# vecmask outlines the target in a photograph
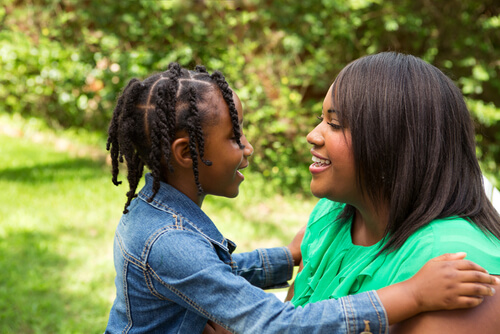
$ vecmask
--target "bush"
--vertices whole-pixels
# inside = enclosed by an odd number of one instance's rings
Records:
[[[252,169],[264,175],[273,184],[284,192],[308,189],[309,175],[306,167],[310,159],[309,147],[304,138],[315,122],[315,116],[320,113],[322,98],[339,70],[352,60],[364,55],[387,50],[394,50],[417,55],[439,67],[455,80],[463,92],[478,125],[478,154],[486,174],[496,177],[500,158],[500,79],[499,75],[500,37],[498,33],[500,6],[493,1],[453,0],[437,4],[422,0],[381,1],[377,0],[325,0],[314,2],[295,2],[252,0],[236,1],[124,1],[32,0],[30,6],[11,0],[0,11],[0,108],[8,112],[43,117],[51,126],[80,127],[105,133],[117,95],[131,77],[143,78],[152,72],[164,70],[170,61],[176,61],[187,68],[202,63],[211,71],[220,69],[240,96],[245,108],[247,136],[256,149]]]

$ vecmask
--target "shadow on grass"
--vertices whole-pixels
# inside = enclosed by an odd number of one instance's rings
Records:
[[[102,177],[104,173],[109,173],[107,165],[103,162],[82,158],[74,158],[60,161],[36,164],[32,166],[10,167],[11,168],[0,169],[0,179],[17,182],[24,182],[32,184],[37,183],[44,183],[57,182],[74,179],[83,180],[98,178]]]
[[[68,263],[68,259],[60,255],[52,248],[58,245],[57,236],[35,231],[18,230],[9,232],[7,238],[0,239],[0,301],[0,333],[62,333],[66,331],[68,324],[61,324],[62,320],[78,318],[79,314],[78,307],[74,308],[74,304],[83,305],[92,309],[106,309],[107,305],[101,305],[98,301],[94,301],[91,295],[79,295],[72,293],[63,292],[66,273],[65,268]]]

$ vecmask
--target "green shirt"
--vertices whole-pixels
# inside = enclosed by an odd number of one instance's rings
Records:
[[[480,265],[492,274],[500,275],[500,240],[490,234],[486,234],[475,225],[464,219],[456,217],[433,221],[410,236],[401,248],[390,253],[385,252],[378,256],[375,256],[384,244],[384,239],[374,245],[366,247],[353,244],[351,236],[351,222],[342,223],[335,220],[345,205],[322,198],[312,212],[301,248],[304,263],[304,267],[295,280],[292,303],[297,306],[326,299],[335,298],[381,288],[410,278],[429,260],[444,253],[467,252],[466,258]]]

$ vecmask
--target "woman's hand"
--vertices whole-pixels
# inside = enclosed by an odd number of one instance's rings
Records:
[[[202,334],[230,334],[232,333],[221,326],[209,320],[206,325],[204,330]]]
[[[288,247],[292,254],[294,262],[294,266],[298,266],[301,262],[302,258],[300,246],[306,229],[306,225],[300,229],[291,242],[287,247]]]

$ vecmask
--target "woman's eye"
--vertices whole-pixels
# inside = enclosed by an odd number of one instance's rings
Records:
[[[330,122],[327,122],[327,124],[331,126],[333,128],[337,130],[344,128],[339,124],[334,123]]]
[[[339,124],[338,124],[331,122],[325,122],[329,125],[334,129],[338,130],[344,128]],[[321,121],[325,120],[324,119],[324,116],[322,115],[318,116],[316,116],[317,119]]]

